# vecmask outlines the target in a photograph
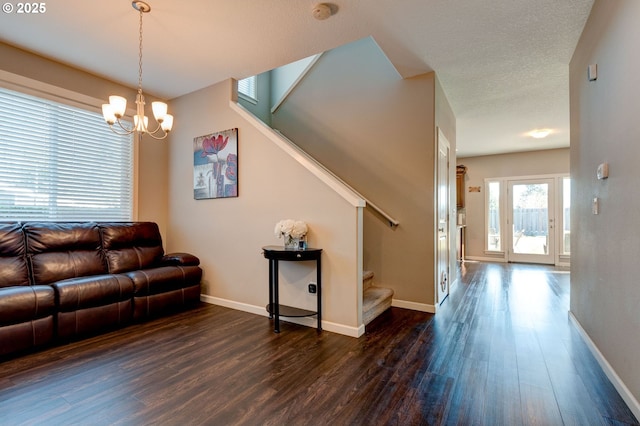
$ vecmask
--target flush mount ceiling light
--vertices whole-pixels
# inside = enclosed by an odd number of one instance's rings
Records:
[[[121,135],[136,133],[140,141],[143,134],[147,134],[155,139],[165,139],[172,128],[173,122],[173,116],[167,113],[167,104],[163,102],[152,102],[152,109],[154,117],[158,123],[156,127],[153,131],[149,130],[148,123],[148,118],[145,114],[144,109],[145,103],[142,88],[142,53],[143,31],[142,27],[143,19],[143,14],[150,12],[151,8],[148,4],[142,1],[133,1],[131,6],[139,12],[139,57],[138,80],[138,90],[136,98],[136,111],[133,128],[130,129],[123,125],[120,119],[124,116],[126,109],[127,101],[124,97],[118,96],[109,96],[109,103],[102,105],[103,116],[113,132]],[[117,123],[119,128],[112,126]]]
[[[312,10],[312,14],[315,19],[319,20],[323,20],[327,19],[332,15],[332,11],[330,6],[327,4],[323,3],[319,3],[314,6]]]
[[[530,136],[537,139],[541,139],[546,137],[552,133],[552,129],[548,129],[544,128],[546,129],[534,129],[526,134]]]

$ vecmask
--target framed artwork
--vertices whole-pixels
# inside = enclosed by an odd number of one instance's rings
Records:
[[[194,158],[194,196],[195,200],[204,199],[238,197],[238,129],[234,128],[194,138],[193,144]]]

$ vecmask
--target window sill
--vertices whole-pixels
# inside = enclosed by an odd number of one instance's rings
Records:
[[[238,93],[238,97],[244,101],[248,102],[254,105],[257,105],[258,102],[257,99],[251,97],[242,93]]]

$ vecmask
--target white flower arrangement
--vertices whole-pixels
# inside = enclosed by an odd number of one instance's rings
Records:
[[[289,219],[285,219],[278,222],[275,227],[274,231],[275,235],[279,238],[284,238],[285,240],[292,239],[300,239],[307,235],[308,229],[306,223],[302,221]]]

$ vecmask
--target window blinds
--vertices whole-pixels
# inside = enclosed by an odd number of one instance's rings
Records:
[[[0,220],[87,221],[124,221],[132,219],[133,194],[133,139],[131,135],[121,136],[114,134],[103,120],[100,114],[5,89],[0,87]]]
[[[253,76],[238,81],[238,93],[242,94],[254,100],[257,100],[257,90],[256,83],[257,77]]]

